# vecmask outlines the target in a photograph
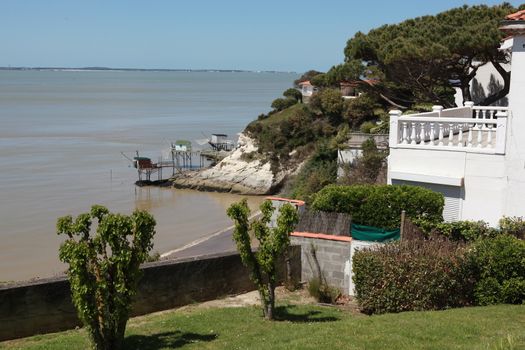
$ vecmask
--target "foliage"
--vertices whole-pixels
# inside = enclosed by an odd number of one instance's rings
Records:
[[[516,237],[521,239],[525,239],[525,221],[523,217],[505,217],[505,216],[499,220],[500,229],[503,234],[508,234]]]
[[[289,88],[283,92],[283,95],[284,97],[293,99],[297,101],[301,101],[302,99],[302,93],[298,90],[294,88]]]
[[[498,230],[491,228],[485,221],[467,221],[469,220],[450,222],[441,222],[429,221],[424,218],[417,218],[412,221],[427,235],[430,236],[441,236],[454,241],[460,241],[469,242],[474,241],[480,238],[487,238],[494,237],[499,234]]]
[[[281,111],[297,103],[297,100],[293,98],[277,98],[272,102],[271,106],[274,110],[279,111]]]
[[[407,20],[399,24],[385,25],[372,30],[367,34],[359,32],[347,42],[345,50],[345,64],[353,66],[361,63],[366,78],[378,78],[380,83],[373,87],[378,93],[406,107],[418,102],[428,102],[452,107],[454,90],[451,82],[460,87],[466,99],[470,100],[470,83],[480,65],[488,62],[498,70],[505,82],[505,87],[501,92],[487,98],[482,104],[490,104],[508,93],[510,74],[503,69],[501,65],[509,60],[502,51],[497,50],[504,35],[499,29],[500,21],[508,14],[517,10],[507,3],[490,7],[485,5],[459,7],[431,16],[425,16]],[[361,78],[356,69],[355,79]]]
[[[518,304],[525,303],[525,241],[509,235],[500,235],[494,238],[480,240],[474,243],[470,251],[470,256],[477,269],[478,277],[478,282],[475,289],[475,296],[477,304],[484,305],[503,303],[511,303]]]
[[[340,89],[328,88],[322,90],[316,94],[311,97],[309,104],[311,110],[319,116],[323,116],[327,117],[334,123],[340,123],[344,105],[344,101],[341,94]]]
[[[365,133],[370,134],[372,129],[376,126],[376,124],[370,121],[364,121],[360,126],[360,128],[359,128],[362,133]]]
[[[325,145],[320,145],[314,153],[313,155],[301,169],[294,182],[291,192],[292,197],[304,200],[310,204],[313,195],[327,185],[335,183],[337,176],[337,152]]]
[[[232,204],[227,211],[228,216],[235,222],[233,237],[236,243],[242,262],[251,272],[251,278],[257,287],[259,292],[265,318],[274,320],[275,296],[275,288],[277,284],[277,269],[276,264],[278,259],[289,246],[289,236],[298,221],[298,213],[290,204],[286,203],[280,209],[276,228],[268,228],[272,215],[275,209],[270,201],[263,202],[260,207],[262,213],[259,219],[249,222],[250,211],[245,199],[240,202]],[[250,232],[253,232],[254,237],[259,241],[257,252],[252,251]]]
[[[302,104],[298,104],[271,116],[271,117],[261,121],[255,121],[249,124],[246,129],[247,133],[256,140],[259,152],[264,158],[269,159],[275,169],[280,169],[289,160],[291,152],[302,147],[306,147],[315,148],[316,143],[337,133],[337,128],[333,126],[327,118],[320,118],[311,112],[307,106]]]
[[[320,74],[322,74],[321,72],[313,70],[308,70],[310,71],[305,72],[301,77],[294,81],[294,86],[298,86],[299,83],[307,81],[311,81],[314,77]]]
[[[437,240],[431,241],[415,240],[390,243],[370,249],[364,249],[356,252],[353,258],[353,268],[356,297],[362,312],[369,314],[423,310],[435,310],[468,305],[472,303],[474,286],[473,271],[468,262],[463,248],[456,243],[449,241]]]
[[[346,164],[344,174],[339,180],[339,183],[348,185],[357,184],[369,184],[386,183],[386,179],[385,175],[386,171],[386,159],[388,155],[388,151],[382,151],[378,149],[374,139],[370,138],[361,144],[362,154],[355,159],[352,164]]]
[[[365,93],[354,99],[348,99],[344,101],[343,115],[343,119],[355,128],[359,127],[362,124],[367,121],[374,121],[386,116],[386,114],[380,103],[378,102],[377,98],[370,94]]]
[[[81,214],[74,221],[71,215],[59,218],[57,222],[57,233],[68,237],[59,250],[60,260],[69,264],[68,273],[73,301],[80,319],[86,327],[94,349],[117,349],[121,348],[132,299],[136,292],[137,283],[141,275],[139,265],[148,259],[148,253],[153,247],[155,220],[150,214],[144,211],[136,211],[130,216],[110,213],[106,207],[94,205],[89,213]],[[93,218],[97,220],[96,234],[91,236],[91,227]]]
[[[404,185],[400,186],[382,185],[353,185],[349,186],[329,185],[316,194],[312,205],[312,209],[321,211],[349,213],[355,223],[389,229],[399,228],[401,211],[405,210],[407,216],[411,218],[425,218],[432,221],[441,222],[444,200],[441,194],[420,187]]]

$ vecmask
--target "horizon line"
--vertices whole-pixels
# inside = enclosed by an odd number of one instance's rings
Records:
[[[46,70],[65,71],[70,70],[93,71],[159,71],[170,72],[168,71],[177,72],[249,72],[256,73],[260,72],[265,73],[287,73],[300,74],[295,71],[263,70],[235,69],[215,69],[211,68],[203,69],[177,68],[131,68],[94,66],[78,67],[67,67],[37,66],[30,67],[26,66],[0,66],[0,70]]]

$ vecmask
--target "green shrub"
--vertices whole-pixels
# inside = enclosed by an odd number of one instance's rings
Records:
[[[320,144],[312,156],[301,169],[292,185],[291,194],[293,198],[301,199],[310,203],[313,195],[327,185],[335,183],[337,176],[337,152],[326,145]]]
[[[344,185],[367,184],[379,184],[386,183],[386,159],[388,155],[388,151],[383,151],[378,149],[374,139],[368,139],[361,144],[362,154],[355,159],[351,164],[345,164],[343,167],[344,171],[344,175],[339,178],[339,183]]]
[[[444,200],[441,194],[420,187],[404,185],[400,186],[382,185],[353,185],[349,186],[329,185],[316,194],[312,206],[314,210],[345,213],[351,214],[353,222],[360,224],[389,229],[399,228],[401,211],[405,210],[407,216],[411,218],[424,218],[432,222],[441,222]]]
[[[525,241],[509,235],[500,235],[494,238],[479,240],[473,244],[469,254],[477,270],[478,280],[475,290],[475,298],[477,303],[481,305],[485,305],[501,303],[513,303],[517,304],[525,302]]]
[[[367,134],[371,133],[371,131],[376,125],[376,124],[370,121],[364,121],[359,128],[362,133],[367,133]]]
[[[504,234],[508,234],[516,237],[521,239],[525,239],[525,220],[521,217],[507,217],[503,216],[499,221],[500,230]]]
[[[364,249],[356,252],[353,258],[353,269],[356,298],[361,309],[364,313],[371,314],[420,310],[435,310],[468,305],[473,302],[474,273],[463,247],[456,242],[445,240],[426,241],[422,240],[411,240],[391,243],[371,249]]]
[[[438,235],[456,241],[463,241],[465,242],[474,241],[480,238],[487,238],[494,237],[499,234],[498,230],[490,227],[485,221],[471,221],[441,222],[430,221],[423,218],[413,219],[413,223],[423,230],[425,234],[434,236]]]
[[[294,88],[289,88],[283,92],[283,96],[287,97],[285,98],[290,98],[295,100],[297,101],[301,101],[302,99],[302,93],[298,90]]]
[[[271,105],[272,108],[277,111],[281,111],[292,106],[293,105],[297,103],[297,100],[290,98],[278,98],[274,100]]]

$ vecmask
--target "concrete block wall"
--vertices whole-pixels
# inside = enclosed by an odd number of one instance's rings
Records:
[[[315,259],[312,254],[312,246],[316,251],[316,257],[323,277],[330,286],[338,288],[344,294],[349,294],[350,282],[350,242],[315,238],[293,236],[291,239],[292,245],[301,245],[301,264],[302,268],[301,277],[301,282],[307,282],[318,275]]]
[[[172,261],[169,260],[146,264],[142,267],[144,274],[138,286],[138,293],[132,308],[132,316],[170,309],[190,303],[216,299],[227,295],[243,293],[255,289],[247,270],[243,265],[237,252]],[[69,282],[65,276],[48,279],[0,286],[0,341],[65,330],[74,328],[80,324],[71,300]],[[290,247],[291,278],[299,279],[301,268],[300,247]],[[280,280],[284,280],[285,273],[284,260],[278,264]]]

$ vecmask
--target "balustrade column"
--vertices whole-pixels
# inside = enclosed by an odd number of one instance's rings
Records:
[[[410,144],[415,145],[416,143],[416,124],[417,123],[413,122],[411,124],[411,131],[410,136],[411,140]]]
[[[439,123],[439,139],[438,146],[442,146],[444,145],[443,141],[444,135],[444,130],[443,123]]]
[[[420,140],[419,140],[421,145],[423,145],[425,141],[425,123],[423,122],[422,122],[418,124],[420,124]]]

